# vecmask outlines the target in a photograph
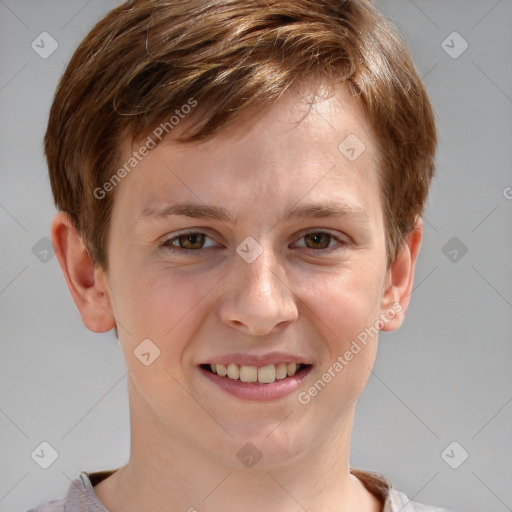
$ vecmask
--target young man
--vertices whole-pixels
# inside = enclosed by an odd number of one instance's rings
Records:
[[[386,21],[367,0],[217,0],[137,0],[121,4],[96,25],[77,49],[60,83],[52,106],[45,143],[53,194],[59,211],[52,224],[52,239],[63,274],[86,327],[95,332],[116,331],[127,367],[131,426],[131,450],[128,464],[114,471],[81,474],[71,485],[66,497],[35,508],[39,511],[93,512],[186,511],[377,512],[442,510],[410,501],[380,474],[349,467],[350,439],[356,403],[368,379],[375,359],[379,330],[395,331],[402,323],[409,301],[422,233],[421,217],[434,169],[436,130],[430,102],[405,46]]]

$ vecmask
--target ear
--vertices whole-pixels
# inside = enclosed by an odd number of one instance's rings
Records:
[[[420,216],[416,218],[415,225],[415,229],[405,238],[405,242],[391,266],[387,271],[381,304],[380,324],[383,331],[392,331],[397,329],[402,325],[409,303],[413,282],[415,266],[420,248],[423,234],[423,222]]]
[[[115,320],[111,312],[112,308],[108,285],[107,276],[99,266],[95,267],[69,215],[64,212],[58,212],[53,219],[51,227],[51,238],[57,258],[65,278],[67,285],[85,326],[93,332],[107,332],[116,326]]]

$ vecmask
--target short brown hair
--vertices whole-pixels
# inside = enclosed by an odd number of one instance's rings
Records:
[[[44,142],[52,190],[57,208],[69,214],[82,238],[94,263],[108,270],[106,249],[114,194],[110,193],[99,199],[94,191],[106,183],[120,164],[120,144],[126,135],[136,141],[193,98],[199,106],[189,118],[192,125],[178,141],[185,143],[198,142],[216,134],[250,108],[271,105],[291,86],[312,83],[316,78],[331,86],[346,83],[360,100],[378,135],[381,189],[386,227],[386,246],[388,265],[395,259],[405,236],[413,230],[415,218],[422,215],[434,169],[434,159],[437,142],[434,114],[426,92],[406,45],[387,19],[367,0],[130,0],[118,6],[97,23],[77,48],[59,83],[51,109]]]

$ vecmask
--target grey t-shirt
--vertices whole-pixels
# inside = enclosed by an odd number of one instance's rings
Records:
[[[94,486],[112,474],[115,470],[90,473],[82,471],[79,477],[72,481],[65,497],[56,499],[31,509],[26,512],[110,512],[100,501],[94,492]],[[359,478],[368,490],[374,494],[383,504],[382,512],[451,512],[446,509],[410,501],[405,494],[392,488],[388,479],[383,474],[354,468],[350,468],[350,472]]]

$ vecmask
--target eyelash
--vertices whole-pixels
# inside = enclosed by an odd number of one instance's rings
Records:
[[[172,253],[178,254],[195,255],[206,249],[204,247],[200,249],[187,249],[172,245],[172,243],[183,236],[197,234],[203,235],[213,240],[207,233],[200,231],[184,231],[162,242],[159,246]],[[345,248],[349,243],[348,241],[334,235],[327,231],[322,231],[317,229],[313,229],[302,233],[300,239],[310,234],[325,234],[339,243],[342,246],[338,249],[334,248],[318,249],[306,248],[307,250],[317,254],[322,252],[329,254],[335,251]]]

